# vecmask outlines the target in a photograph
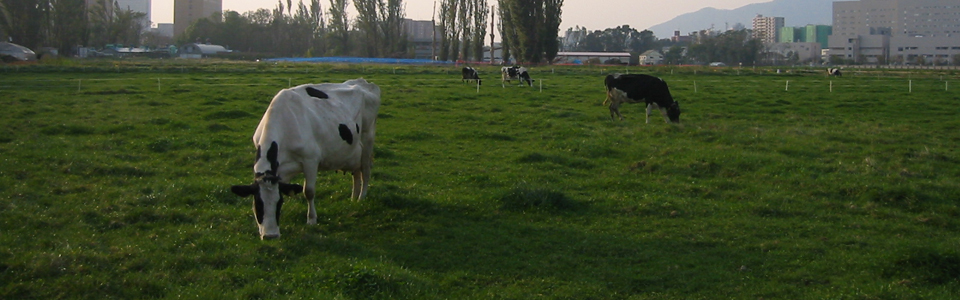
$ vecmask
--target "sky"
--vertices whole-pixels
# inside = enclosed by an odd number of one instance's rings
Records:
[[[711,7],[719,9],[734,9],[750,4],[757,3],[772,2],[772,0],[672,0],[668,1],[658,0],[564,0],[562,18],[561,33],[567,29],[576,26],[585,27],[590,30],[600,30],[625,25],[642,30],[670,20],[679,15],[699,10],[706,7]],[[418,20],[430,20],[433,12],[435,0],[404,0],[407,18]],[[242,13],[260,8],[274,9],[277,5],[277,0],[222,0],[223,9],[236,11]],[[173,23],[173,6],[174,0],[152,0],[152,23]],[[330,0],[320,0],[321,6],[326,10]],[[487,0],[488,4],[495,5],[498,0]],[[348,12],[350,18],[356,17],[356,12]],[[294,6],[301,0],[293,0]],[[287,0],[282,0],[285,6]],[[303,2],[308,4],[309,0]]]

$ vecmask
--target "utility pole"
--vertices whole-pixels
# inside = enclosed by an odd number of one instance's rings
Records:
[[[490,51],[491,65],[495,65],[495,43],[494,41],[496,29],[495,24],[496,14],[496,10],[494,10],[494,6],[492,4],[491,7],[491,19],[490,38],[491,42],[490,47]]]
[[[432,17],[431,21],[432,27],[432,34],[431,55],[431,60],[436,60],[437,56],[436,55],[436,30],[435,17],[436,5],[436,1],[434,1]]]

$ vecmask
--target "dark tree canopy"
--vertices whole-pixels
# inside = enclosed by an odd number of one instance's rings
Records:
[[[559,44],[558,37],[562,11],[563,0],[499,0],[501,25],[501,34],[504,50],[504,60],[508,59],[507,52],[519,62],[524,63],[539,63],[551,61],[559,50]]]

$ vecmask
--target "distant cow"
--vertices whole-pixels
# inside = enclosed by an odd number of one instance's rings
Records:
[[[462,70],[462,82],[464,82],[468,80],[476,80],[478,85],[481,85],[481,80],[478,74],[477,70],[471,67],[463,67]]]
[[[611,103],[609,107],[611,118],[616,120],[615,115],[623,121],[623,117],[619,111],[619,106],[623,103],[638,103],[642,101],[646,103],[646,123],[649,123],[649,118],[651,111],[655,108],[660,110],[666,122],[679,123],[679,118],[681,111],[678,103],[672,97],[666,82],[660,78],[641,74],[615,74],[606,76],[605,80],[605,84],[607,91],[607,99],[604,104],[609,100]]]
[[[841,69],[837,68],[828,68],[827,71],[828,76],[833,76],[842,77],[842,74]]]
[[[302,190],[308,202],[307,224],[316,224],[317,218],[314,202],[315,188],[318,170],[340,170],[353,173],[352,199],[362,199],[366,195],[371,174],[376,120],[380,103],[380,87],[361,78],[340,83],[307,84],[282,90],[272,99],[253,136],[253,142],[256,148],[256,161],[254,165],[255,182],[250,185],[237,185],[230,187],[233,193],[242,197],[253,196],[255,215],[261,239],[278,238],[280,213],[285,195],[290,196]],[[290,179],[301,172],[304,176],[304,186],[289,183]]]
[[[532,87],[532,81],[526,68],[518,66],[511,67],[501,67],[502,77],[502,86],[505,86],[505,83],[514,80],[518,80],[521,86],[525,82]]]

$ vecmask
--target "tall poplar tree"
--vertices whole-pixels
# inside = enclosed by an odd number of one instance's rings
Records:
[[[382,34],[380,26],[380,19],[379,8],[380,0],[353,0],[355,8],[357,9],[358,15],[356,21],[357,29],[362,32],[363,40],[363,55],[370,57],[379,57],[380,51],[382,44]]]
[[[405,16],[402,0],[387,0],[386,5],[381,0],[379,9],[380,17],[381,32],[383,35],[382,53],[389,57],[399,57],[405,54],[407,44],[404,28],[403,20]]]
[[[451,30],[450,10],[456,8],[456,0],[442,0],[437,18],[438,18],[437,27],[438,28],[440,41],[438,47],[437,59],[441,61],[446,61],[450,58],[449,54]]]
[[[490,11],[486,0],[470,0],[474,1],[473,8],[473,28],[472,32],[473,34],[471,47],[472,46],[471,52],[473,56],[473,61],[482,61],[484,56],[483,49],[485,37],[487,30],[487,23]]]
[[[559,47],[560,42],[556,41],[558,34],[563,1],[559,0],[499,0],[502,24],[501,31],[505,44],[504,48],[510,48],[511,52],[518,62],[540,63],[547,59],[552,59]]]
[[[328,49],[328,54],[337,55],[345,55],[351,52],[349,33],[350,30],[348,16],[346,10],[347,4],[347,0],[330,0],[330,5],[328,11],[330,17],[329,24],[329,30],[327,36],[330,40],[330,46]]]
[[[563,0],[544,0],[544,19],[541,33],[543,37],[541,40],[544,59],[550,64],[556,57],[560,47],[559,34],[559,28],[562,21],[561,17],[562,11]]]
[[[508,0],[499,0],[498,5],[499,22],[497,26],[501,37],[501,48],[502,54],[501,54],[503,62],[509,62],[513,58],[511,48],[514,43],[515,37],[514,38],[515,29],[509,17],[506,17],[508,9],[505,4]]]
[[[471,16],[473,9],[473,0],[460,0],[460,9],[458,13],[458,21],[461,33],[461,38],[462,44],[459,50],[460,54],[458,55],[458,59],[465,60],[469,59],[469,50],[471,50],[472,36],[471,32],[473,29],[473,24]]]

